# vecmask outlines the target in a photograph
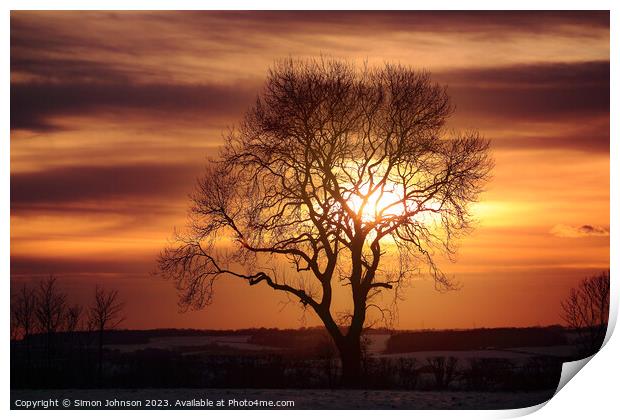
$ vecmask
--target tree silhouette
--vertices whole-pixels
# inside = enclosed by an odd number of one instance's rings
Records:
[[[573,329],[577,335],[577,344],[579,348],[580,355],[585,357],[596,353],[602,346],[607,330],[610,300],[610,272],[608,271],[592,277],[583,279],[576,288],[572,288],[568,297],[562,303],[562,317],[569,327]]]
[[[27,343],[31,334],[35,331],[36,325],[36,316],[35,312],[37,303],[35,291],[27,286],[26,284],[23,284],[15,295],[11,304],[11,314],[17,331],[16,335]]]
[[[98,285],[96,285],[93,305],[88,308],[88,330],[97,332],[98,340],[98,382],[101,386],[102,377],[104,333],[109,330],[116,328],[124,319],[123,315],[124,303],[120,301],[118,291],[115,290],[107,291]]]
[[[65,330],[70,333],[74,332],[79,328],[83,310],[82,306],[78,304],[73,305],[68,307],[66,311],[66,321]]]
[[[35,290],[31,288],[26,284],[23,284],[18,291],[13,297],[11,304],[11,315],[12,323],[16,329],[15,339],[21,338],[21,342],[25,348],[25,356],[26,360],[25,373],[25,380],[27,384],[30,380],[32,367],[31,335],[36,332],[37,324],[36,318],[37,298]]]
[[[41,280],[37,289],[35,314],[39,331],[45,334],[45,346],[47,358],[47,368],[49,369],[51,365],[51,359],[56,333],[62,329],[66,320],[66,295],[58,290],[56,277],[51,275],[45,280]]]
[[[427,358],[427,362],[435,378],[435,383],[438,389],[445,389],[451,384],[456,377],[457,373],[458,359],[454,357],[447,358],[442,356],[437,357],[431,357]]]
[[[210,163],[193,196],[188,230],[177,234],[173,243],[163,251],[158,262],[161,272],[176,283],[182,308],[200,309],[212,301],[214,281],[221,277],[242,279],[250,285],[262,284],[286,293],[314,311],[323,322],[340,352],[344,386],[358,386],[360,377],[360,338],[370,308],[381,308],[376,297],[388,289],[398,293],[398,286],[425,265],[440,289],[454,286],[435,264],[436,252],[454,253],[453,240],[471,225],[470,204],[476,200],[487,180],[492,166],[488,142],[476,133],[447,133],[443,125],[454,110],[445,88],[430,81],[430,74],[395,64],[373,69],[331,59],[300,61],[291,59],[278,62],[269,72],[264,88],[237,128],[231,129],[219,157]],[[351,311],[341,324],[333,313],[333,288],[342,286],[349,290]]]

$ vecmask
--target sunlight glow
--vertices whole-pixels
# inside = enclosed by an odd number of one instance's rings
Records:
[[[347,200],[351,208],[360,215],[363,222],[369,222],[378,221],[395,216],[399,216],[409,213],[416,213],[411,217],[417,222],[428,225],[430,227],[440,223],[440,216],[441,204],[435,200],[431,200],[423,204],[420,204],[413,200],[409,199],[405,202],[403,200],[403,193],[399,191],[399,187],[395,184],[391,184],[375,191],[368,195],[368,189],[356,193],[352,193]]]
[[[352,194],[348,199],[349,205],[356,213],[361,214],[362,221],[369,222],[388,216],[395,216],[403,214],[406,211],[402,201],[402,196],[396,193],[396,189],[394,185],[393,187],[386,187],[383,191],[379,190],[373,192],[372,194],[368,195],[368,191],[356,194]]]

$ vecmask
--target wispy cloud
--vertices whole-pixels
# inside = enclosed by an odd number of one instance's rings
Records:
[[[550,233],[558,237],[569,238],[577,238],[597,236],[609,236],[609,227],[605,226],[595,226],[586,224],[579,226],[573,226],[561,224],[558,224],[551,229]]]

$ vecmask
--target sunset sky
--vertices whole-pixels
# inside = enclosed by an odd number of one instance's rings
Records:
[[[433,80],[446,84],[457,110],[448,125],[456,130],[477,129],[491,141],[495,165],[492,181],[473,211],[478,221],[472,234],[460,242],[456,263],[444,262],[441,267],[463,285],[459,291],[440,293],[424,277],[414,281],[400,304],[398,329],[547,325],[560,322],[560,302],[579,279],[609,268],[609,12],[11,12],[11,278],[13,285],[54,273],[73,301],[87,303],[96,283],[118,289],[126,302],[126,328],[186,327],[191,328],[293,327],[317,325],[319,321],[267,287],[250,287],[235,279],[218,283],[213,305],[199,312],[178,313],[174,286],[155,275],[156,257],[176,228],[185,225],[189,195],[209,156],[215,157],[225,128],[239,121],[259,90],[269,67],[279,58],[330,56],[378,66],[389,61],[431,71]]]

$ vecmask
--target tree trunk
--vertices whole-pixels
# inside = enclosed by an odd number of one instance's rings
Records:
[[[97,379],[98,387],[102,387],[102,381],[103,371],[102,367],[103,363],[103,330],[101,329],[99,330],[98,351],[98,364]]]
[[[342,367],[341,386],[345,388],[358,388],[362,386],[361,369],[361,352],[360,335],[355,334],[344,337],[338,344]]]

